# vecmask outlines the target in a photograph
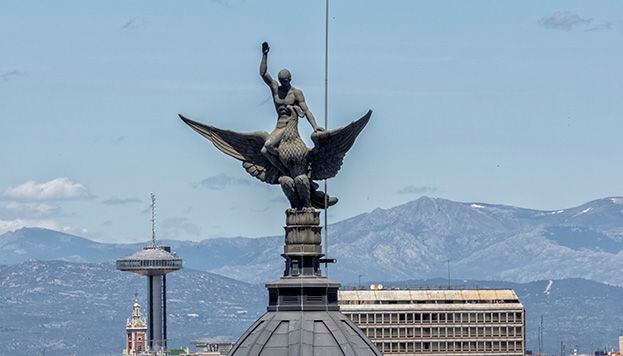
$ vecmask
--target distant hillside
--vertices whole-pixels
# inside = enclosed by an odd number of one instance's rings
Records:
[[[30,261],[10,266],[0,266],[0,355],[119,355],[124,346],[125,321],[130,315],[135,291],[145,311],[146,278],[117,271],[111,263],[84,264],[55,261],[47,262]],[[185,269],[171,274],[167,280],[168,288],[168,314],[170,346],[188,345],[190,339],[219,335],[236,337],[240,334],[265,311],[266,303],[265,291],[262,287],[251,285],[213,274]]]
[[[134,293],[139,292],[139,300],[144,304],[145,279],[131,274],[115,271],[113,264],[84,264],[55,261],[47,262],[30,261],[10,266],[0,266],[0,355],[26,356],[37,355],[118,355],[123,346],[125,321],[130,313]],[[514,288],[527,309],[527,345],[529,349],[536,349],[537,327],[541,314],[544,318],[546,352],[554,354],[559,350],[560,340],[570,347],[578,345],[584,353],[616,343],[618,331],[623,323],[623,289],[581,279],[541,281],[522,284],[503,282],[473,281],[452,281],[453,288]],[[267,299],[265,289],[261,286],[247,284],[205,272],[183,270],[172,274],[168,279],[169,294],[168,305],[169,334],[172,346],[188,345],[191,339],[209,336],[226,336],[235,339],[265,310]],[[410,280],[401,282],[384,282],[386,288],[392,287],[411,288],[447,286],[446,280]]]
[[[0,264],[14,264],[32,260],[40,260],[44,261],[55,260],[74,262],[86,262],[90,263],[113,262],[119,257],[132,254],[149,243],[119,244],[100,243],[81,237],[43,228],[23,228],[18,230],[0,235]],[[234,237],[226,238],[209,239],[197,242],[193,241],[162,240],[159,244],[172,246],[175,251],[184,259],[184,265],[189,268],[207,271],[215,271],[229,267],[244,266],[251,271],[251,276],[263,275],[272,276],[268,279],[274,279],[280,277],[281,261],[280,253],[282,249],[283,237],[252,238]],[[275,265],[268,266],[261,261],[269,261]],[[253,261],[259,263],[254,266]]]
[[[355,281],[360,274],[371,280],[400,280],[416,278],[432,278],[445,275],[447,259],[451,261],[452,274],[460,278],[522,282],[545,279],[584,278],[616,285],[623,285],[623,259],[620,254],[623,247],[623,198],[615,197],[596,200],[574,208],[554,211],[544,211],[481,203],[467,203],[424,197],[409,203],[389,209],[379,209],[331,225],[331,257],[337,258],[339,265],[330,267],[331,277],[341,281]],[[185,261],[186,266],[252,282],[265,282],[279,277],[282,269],[281,249],[283,236],[256,238],[229,238],[209,239],[198,242],[182,241],[167,241]],[[42,229],[20,229],[0,236],[0,260],[9,264],[22,262],[29,259],[106,262],[140,248],[141,244],[102,244],[77,237]]]

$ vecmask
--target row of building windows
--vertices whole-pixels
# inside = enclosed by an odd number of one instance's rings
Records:
[[[523,343],[519,341],[474,341],[468,342],[464,341],[460,342],[375,342],[375,343],[381,352],[385,354],[400,353],[433,353],[437,352],[441,353],[454,352],[470,353],[481,352],[493,352],[523,355]]]
[[[368,337],[372,339],[405,338],[485,338],[498,337],[523,338],[522,327],[431,327],[386,327],[382,328],[368,327],[360,327]]]
[[[340,301],[340,304],[345,305],[355,305],[378,304],[447,304],[506,304],[519,303],[519,301],[515,299],[507,300],[499,299],[501,300],[481,300],[483,299],[475,300],[418,300],[412,299],[414,300],[344,300]]]
[[[432,324],[455,323],[523,323],[522,312],[502,312],[458,313],[443,313],[439,312],[423,313],[411,313],[407,312],[399,313],[348,313],[348,311],[344,311],[356,324]]]
[[[125,260],[123,261],[117,261],[117,268],[127,268],[148,267],[182,267],[182,260]]]

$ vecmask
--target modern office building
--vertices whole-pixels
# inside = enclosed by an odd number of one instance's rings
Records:
[[[623,356],[623,336],[619,336],[618,339],[618,351],[611,350],[613,351],[607,353],[610,356]]]
[[[513,290],[345,290],[339,292],[340,310],[351,319],[385,355],[514,355],[519,356],[524,354],[525,342],[525,328],[524,307]]]

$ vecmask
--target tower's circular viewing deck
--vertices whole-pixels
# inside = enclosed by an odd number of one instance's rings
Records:
[[[182,259],[160,247],[145,247],[144,249],[128,256],[122,257],[116,261],[116,267],[118,270],[132,272],[144,275],[160,275],[179,270],[182,268]]]

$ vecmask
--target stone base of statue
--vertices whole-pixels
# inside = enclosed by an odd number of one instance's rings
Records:
[[[308,254],[316,256],[321,254],[321,243],[322,239],[321,235],[320,216],[320,212],[312,208],[295,209],[290,209],[286,210],[285,240],[284,253],[286,260],[289,255],[295,256]]]
[[[269,294],[267,312],[250,327],[240,338],[229,353],[230,356],[239,356],[282,355],[286,356],[309,355],[345,355],[352,356],[361,355],[380,356],[381,354],[376,347],[354,323],[339,311],[338,298],[339,283],[322,276],[320,268],[322,255],[321,242],[321,230],[319,212],[312,208],[288,209],[286,213],[285,238],[284,250],[285,268],[283,277],[274,282],[266,284]]]

